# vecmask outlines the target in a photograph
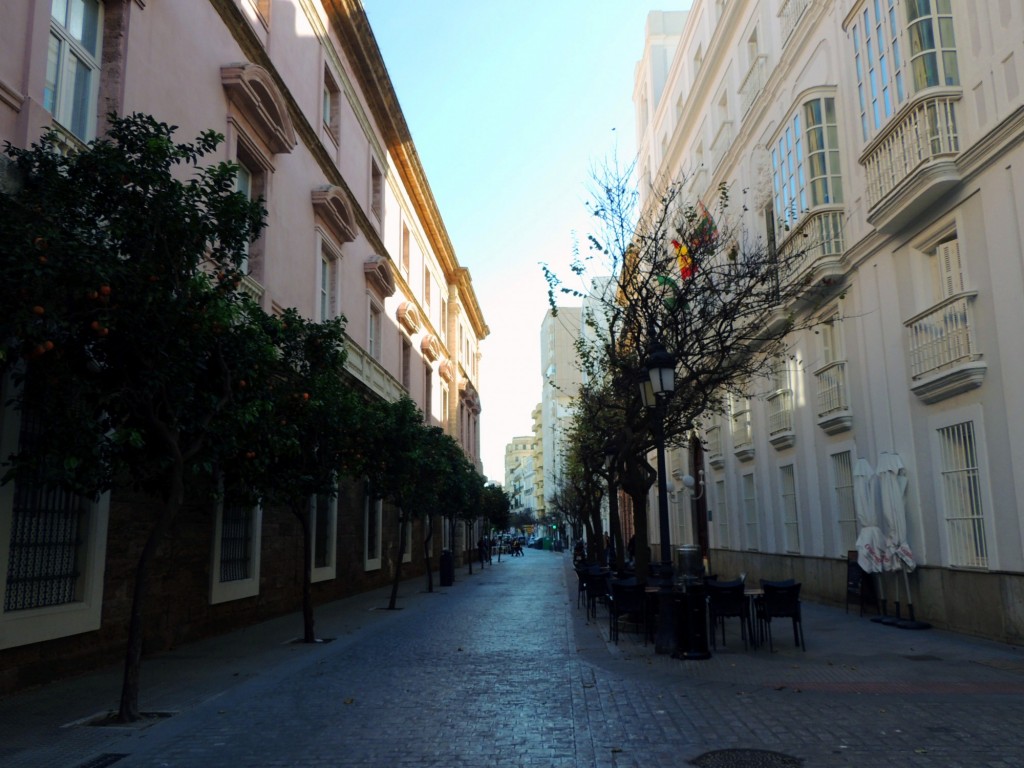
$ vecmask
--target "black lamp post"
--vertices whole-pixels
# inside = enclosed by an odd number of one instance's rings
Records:
[[[656,342],[651,346],[649,355],[646,361],[647,377],[639,382],[643,404],[647,407],[655,409],[654,432],[657,454],[659,531],[662,575],[668,579],[671,575],[672,567],[669,523],[664,431],[665,403],[675,391],[675,360],[660,343]]]

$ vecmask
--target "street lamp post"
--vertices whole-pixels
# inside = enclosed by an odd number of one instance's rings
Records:
[[[655,409],[654,432],[657,453],[658,505],[660,546],[662,575],[668,579],[671,575],[672,567],[666,467],[664,430],[665,403],[675,391],[675,360],[660,343],[655,342],[646,361],[647,378],[640,382],[641,397],[646,407]]]

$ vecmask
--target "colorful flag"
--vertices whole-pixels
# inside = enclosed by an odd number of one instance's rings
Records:
[[[716,244],[719,236],[718,228],[716,223],[704,204],[699,200],[696,206],[697,216],[697,220],[690,238],[690,244],[691,248],[696,249],[712,246]]]
[[[694,264],[693,260],[689,254],[689,250],[686,245],[676,240],[671,241],[675,253],[680,272],[681,278],[685,280],[694,274]]]

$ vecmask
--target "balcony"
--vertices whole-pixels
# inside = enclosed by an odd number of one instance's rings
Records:
[[[744,462],[751,460],[754,456],[754,452],[751,423],[749,411],[740,411],[733,416],[731,434],[733,445],[733,452],[737,459]]]
[[[961,89],[928,89],[918,95],[899,111],[882,133],[870,144],[860,160],[866,171],[869,208],[867,222],[883,232],[898,231],[961,180],[956,161],[960,149],[957,112]]]
[[[767,397],[768,415],[769,441],[779,451],[793,446],[796,440],[793,423],[794,409],[794,399],[792,390],[787,389],[777,391]]]
[[[783,45],[785,45],[788,41],[805,11],[810,4],[810,0],[784,0],[778,13],[781,29]]]
[[[345,363],[345,367],[354,377],[365,385],[373,392],[389,402],[395,402],[407,393],[398,381],[386,371],[382,365],[371,357],[367,351],[346,336],[346,345],[347,355]]]
[[[745,116],[766,85],[768,71],[766,55],[761,54],[756,57],[741,84],[739,91],[741,99],[741,115]]]
[[[849,407],[845,361],[835,361],[816,371],[814,375],[817,381],[817,425],[831,436],[849,430],[852,425],[852,414]]]
[[[934,403],[980,386],[987,371],[987,364],[982,361],[974,331],[973,308],[976,292],[966,292],[952,296],[935,306],[905,322],[908,331],[911,377],[911,391],[925,403]]]
[[[724,464],[724,458],[722,453],[721,426],[708,427],[706,435],[707,449],[708,460],[712,467],[721,468]]]
[[[803,283],[810,287],[823,288],[828,292],[836,292],[841,287],[844,275],[842,260],[845,249],[844,230],[845,212],[843,206],[820,206],[805,215],[780,245],[779,252],[789,264],[787,282]]]

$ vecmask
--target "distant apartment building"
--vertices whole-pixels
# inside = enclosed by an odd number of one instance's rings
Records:
[[[535,463],[536,449],[533,435],[513,437],[511,442],[505,448],[504,487],[510,498],[511,511],[515,513],[536,512],[535,500],[537,471]]]
[[[0,140],[26,147],[52,128],[69,152],[103,134],[109,114],[146,113],[178,127],[181,142],[211,128],[226,137],[213,160],[238,163],[238,189],[265,200],[268,224],[249,252],[249,274],[244,284],[269,314],[293,307],[312,320],[346,316],[350,381],[370,398],[411,398],[427,420],[457,438],[479,469],[479,342],[489,333],[468,272],[457,260],[365,13],[359,0],[177,0],[23,0],[5,5],[0,26]],[[0,487],[0,677],[0,691],[114,657],[124,640],[128,568],[137,544],[130,523],[141,499],[109,495],[77,512],[76,525],[25,526],[21,518],[45,512],[16,506],[14,484]],[[301,533],[294,520],[262,509],[240,511],[220,502],[213,508],[190,507],[172,533],[176,555],[154,563],[152,609],[161,615],[147,618],[146,650],[157,650],[234,626],[295,610],[300,605]],[[386,583],[392,571],[396,516],[369,495],[361,478],[342,479],[336,503],[325,504],[313,535],[325,538],[315,570],[314,599],[320,602]],[[19,444],[18,413],[9,408],[2,413],[2,455],[7,456]],[[8,566],[15,548],[41,550],[33,572],[12,578]],[[418,523],[407,551],[410,574],[423,569],[422,531]],[[65,582],[59,591],[24,587],[58,578]],[[74,543],[74,562],[67,568],[60,553]],[[236,567],[223,567],[230,552]]]
[[[541,405],[544,493],[548,501],[561,485],[564,469],[567,431],[571,424],[574,400],[578,394],[581,381],[581,374],[575,345],[580,333],[581,307],[559,307],[557,312],[549,309],[541,325],[541,363],[543,380]]]
[[[805,255],[797,275],[817,297],[813,304],[779,308],[800,320],[788,339],[789,353],[769,379],[749,383],[750,397],[735,397],[705,425],[707,523],[714,571],[799,579],[810,596],[842,602],[847,558],[861,530],[854,504],[854,468],[864,458],[872,470],[898,460],[905,481],[906,537],[917,566],[909,580],[917,618],[948,628],[1019,643],[1024,635],[1018,596],[1024,588],[1024,480],[1016,457],[1024,455],[1024,315],[1024,5],[1015,0],[969,3],[952,0],[695,0],[687,13],[651,13],[634,88],[641,197],[649,205],[666,183],[683,180],[689,200],[715,210],[723,188],[731,199],[724,223],[752,246]],[[908,601],[901,576],[882,576],[891,599]],[[685,542],[693,533],[676,503],[673,532]],[[673,457],[673,469],[684,472],[689,459]]]

